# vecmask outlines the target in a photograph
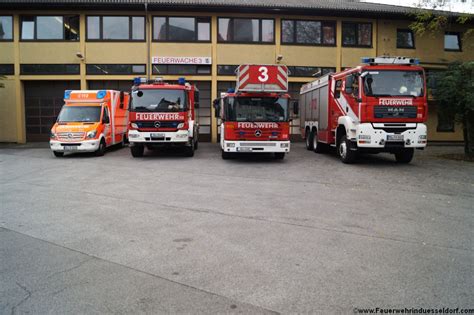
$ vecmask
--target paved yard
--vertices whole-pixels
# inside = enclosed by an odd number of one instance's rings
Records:
[[[355,308],[384,307],[473,307],[474,285],[473,275],[474,257],[473,231],[474,185],[474,163],[438,159],[438,154],[463,151],[458,147],[433,147],[418,153],[411,165],[399,165],[388,155],[371,156],[356,165],[344,165],[333,155],[318,155],[308,151],[298,142],[284,161],[260,159],[221,160],[218,146],[203,143],[193,159],[173,154],[156,154],[134,160],[127,149],[114,150],[99,158],[91,156],[74,156],[58,159],[46,148],[3,146],[0,150],[0,313],[233,313],[350,313]]]

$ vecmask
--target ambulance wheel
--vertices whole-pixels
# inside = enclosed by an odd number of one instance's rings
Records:
[[[279,153],[274,153],[275,157],[275,159],[282,160],[285,158],[285,153],[281,152],[277,152]]]
[[[54,156],[57,157],[63,157],[64,156],[64,152],[53,151]]]
[[[223,150],[221,151],[222,155],[222,159],[226,160],[231,159],[232,155],[230,152],[227,152]]]
[[[357,156],[357,152],[352,150],[350,150],[350,140],[347,139],[346,135],[343,135],[340,140],[338,148],[338,153],[342,162],[346,164],[350,164],[355,162]]]
[[[314,148],[313,146],[314,132],[312,131],[308,131],[310,132],[306,132],[306,149],[310,151],[315,149]]]
[[[190,146],[186,146],[185,149],[185,156],[188,157],[193,157],[194,155],[195,147],[195,143],[193,139],[192,138]]]
[[[400,163],[407,164],[411,162],[413,158],[414,154],[414,150],[413,148],[409,148],[407,149],[403,149],[395,153],[395,157],[397,162]]]
[[[130,147],[132,156],[135,158],[140,157],[142,157],[144,153],[144,149],[145,149],[143,145],[134,145]]]
[[[317,129],[313,137],[313,149],[315,153],[323,153],[327,151],[327,145],[324,143],[319,142],[318,140],[317,133]]]
[[[105,153],[106,148],[106,144],[104,140],[102,139],[99,145],[99,148],[96,150],[95,155],[98,156],[103,156]]]

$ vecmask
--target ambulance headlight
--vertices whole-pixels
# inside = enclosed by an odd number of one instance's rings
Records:
[[[51,131],[50,134],[50,139],[56,139],[56,134],[55,133]]]
[[[184,127],[184,123],[180,123],[177,125],[177,129],[180,129]]]
[[[90,131],[88,132],[86,137],[89,139],[92,139],[96,137],[97,133],[97,132],[95,129],[94,131]]]

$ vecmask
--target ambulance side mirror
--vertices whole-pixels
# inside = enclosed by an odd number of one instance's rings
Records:
[[[124,109],[124,93],[122,90],[120,93],[120,108],[123,109]]]
[[[298,101],[294,101],[293,104],[293,111],[294,115],[298,115],[299,113],[299,103]]]
[[[215,99],[213,102],[213,104],[215,111],[215,117],[218,118],[220,117],[220,103],[219,99]]]

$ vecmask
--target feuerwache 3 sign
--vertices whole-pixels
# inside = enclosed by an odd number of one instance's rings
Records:
[[[211,65],[212,63],[212,58],[210,57],[190,57],[168,56],[155,56],[153,57],[152,58],[152,64],[176,64],[197,65]]]

